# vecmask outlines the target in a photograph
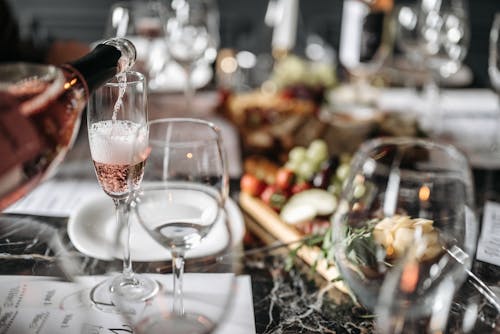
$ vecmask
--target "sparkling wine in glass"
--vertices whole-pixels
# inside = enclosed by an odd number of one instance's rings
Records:
[[[152,238],[169,250],[172,260],[173,283],[172,304],[166,313],[166,317],[155,319],[168,325],[176,324],[172,329],[175,334],[175,329],[202,326],[204,316],[199,314],[209,310],[197,310],[184,294],[183,284],[186,259],[190,255],[190,251],[198,247],[210,233],[221,229],[225,223],[225,201],[228,191],[228,179],[223,148],[219,130],[212,124],[205,121],[193,119],[160,119],[147,123],[148,132],[139,131],[137,136],[148,138],[149,155],[142,184],[134,196],[134,207],[139,221]],[[228,238],[221,238],[219,242],[222,250],[227,244]],[[207,323],[204,332],[208,332],[213,324]]]
[[[472,174],[466,157],[452,146],[421,139],[398,137],[372,140],[362,145],[352,160],[349,176],[333,219],[334,243],[336,247],[336,264],[349,287],[361,304],[377,313],[390,307],[408,312],[401,315],[403,320],[414,319],[420,326],[422,318],[424,327],[431,314],[447,316],[444,305],[450,300],[444,298],[443,289],[452,294],[466,278],[466,269],[470,267],[475,250],[477,231],[477,221],[475,215]],[[467,255],[469,260],[461,263],[453,257],[459,251]],[[393,289],[382,289],[390,278],[399,285],[392,285]],[[435,304],[441,299],[442,309],[438,311]]]
[[[108,292],[134,300],[144,300],[155,294],[159,290],[156,282],[146,277],[133,273],[130,252],[130,236],[129,215],[130,193],[139,186],[143,175],[145,161],[147,157],[147,142],[135,143],[137,130],[147,122],[147,90],[144,76],[138,72],[128,71],[116,76],[93,94],[89,101],[87,114],[88,134],[91,154],[97,178],[104,192],[114,200],[117,224],[125,233],[123,252],[123,272],[110,280],[104,282],[100,285],[105,291],[104,297]],[[104,290],[94,289],[93,298]]]

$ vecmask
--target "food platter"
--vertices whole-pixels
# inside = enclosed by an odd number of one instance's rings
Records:
[[[252,217],[255,221],[275,238],[287,245],[292,250],[296,248],[301,240],[306,236],[294,227],[282,221],[276,212],[259,199],[241,191],[239,198],[239,204],[243,211]],[[315,271],[328,281],[334,281],[334,285],[340,290],[346,293],[348,292],[346,285],[341,281],[337,280],[340,276],[338,270],[324,259],[320,259],[321,250],[317,247],[302,246],[297,252],[297,255],[310,266],[315,266]]]

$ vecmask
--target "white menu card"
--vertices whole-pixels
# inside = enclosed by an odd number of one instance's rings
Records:
[[[102,311],[94,307],[88,298],[91,288],[103,280],[104,276],[88,276],[79,278],[80,284],[59,281],[55,278],[36,276],[0,276],[0,333],[10,334],[27,333],[48,334],[71,333],[95,334],[100,333],[134,333],[132,326],[128,324],[125,318],[110,310]],[[255,332],[250,276],[238,276],[236,282],[236,288],[234,300],[224,323],[216,330],[216,334],[234,333],[251,334]],[[224,282],[217,273],[207,277],[203,274],[195,274],[191,277],[186,274],[185,283],[189,285],[190,278],[193,284],[199,284],[200,280],[206,283],[202,286],[216,288],[219,282]],[[163,281],[171,279],[170,275],[150,275],[155,279]]]

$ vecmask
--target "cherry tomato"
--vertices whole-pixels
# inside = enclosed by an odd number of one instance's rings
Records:
[[[264,190],[260,196],[261,200],[267,205],[273,209],[279,212],[285,203],[288,197],[287,196],[285,192],[280,189],[275,185],[268,185]]]
[[[303,181],[300,182],[295,184],[294,184],[291,189],[291,193],[294,194],[298,193],[305,190],[309,189],[312,187],[310,183]]]
[[[282,167],[277,171],[275,179],[275,183],[278,188],[284,190],[288,190],[292,186],[295,176],[292,170],[284,167]]]
[[[252,196],[260,196],[263,190],[265,189],[266,185],[265,183],[254,175],[252,174],[247,173],[242,176],[242,177],[240,181],[240,187],[242,191]]]

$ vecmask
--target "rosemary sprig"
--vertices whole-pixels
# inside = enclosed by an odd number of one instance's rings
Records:
[[[346,227],[345,238],[344,240],[345,244],[346,254],[348,258],[353,264],[361,266],[375,266],[377,262],[376,252],[377,248],[373,235],[373,230],[378,220],[375,219],[370,221],[362,227]],[[290,251],[285,261],[285,269],[290,270],[293,266],[299,250],[304,246],[311,247],[317,246],[321,250],[315,262],[311,267],[312,272],[315,272],[317,264],[320,260],[325,259],[329,265],[334,265],[335,246],[332,235],[333,231],[331,226],[322,234],[318,234],[306,239]]]
[[[359,227],[347,227],[345,235],[345,245],[347,258],[354,264],[361,266],[367,266],[369,267],[376,266],[377,262],[376,252],[377,248],[373,235],[373,230],[377,221],[377,219],[369,221],[366,225]]]

